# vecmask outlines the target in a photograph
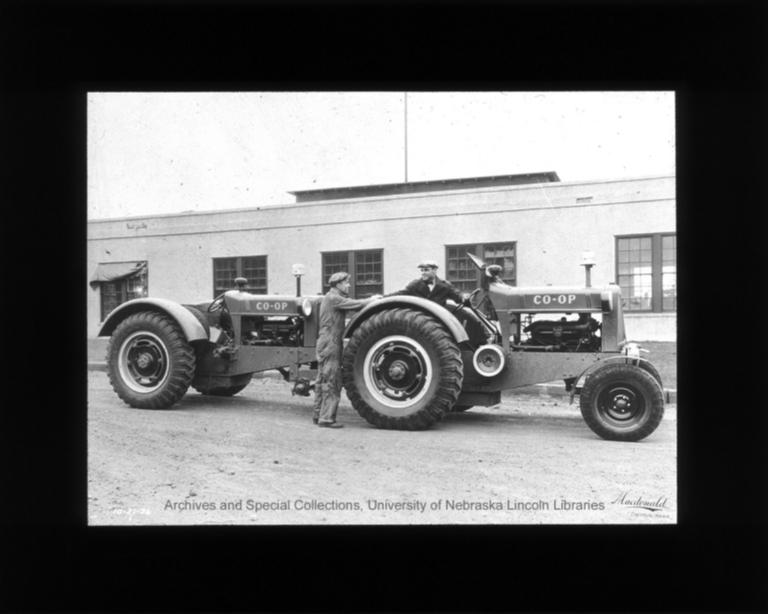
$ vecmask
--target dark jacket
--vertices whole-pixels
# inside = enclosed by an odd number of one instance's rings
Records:
[[[406,287],[402,290],[392,293],[386,296],[406,295],[417,296],[425,298],[444,306],[449,298],[458,303],[462,303],[462,294],[449,282],[435,277],[435,284],[431,293],[427,284],[420,277],[408,283]]]

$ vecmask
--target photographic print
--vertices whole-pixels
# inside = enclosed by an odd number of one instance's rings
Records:
[[[92,92],[87,95],[88,198],[87,249],[88,438],[88,525],[536,525],[677,524],[677,308],[675,93],[670,91]]]

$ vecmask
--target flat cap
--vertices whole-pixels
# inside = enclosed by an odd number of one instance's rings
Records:
[[[417,266],[417,268],[432,268],[436,269],[439,268],[437,263],[436,261],[427,259],[428,260],[422,260]]]
[[[337,272],[331,275],[328,282],[330,286],[333,286],[340,282],[345,280],[349,278],[349,274],[346,272],[340,271],[342,272]]]

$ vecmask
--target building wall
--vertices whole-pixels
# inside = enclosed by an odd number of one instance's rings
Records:
[[[383,248],[384,292],[396,290],[417,276],[415,266],[421,258],[433,258],[441,264],[439,275],[445,271],[445,246],[451,244],[517,241],[517,285],[584,285],[584,270],[579,264],[583,250],[593,251],[597,263],[592,272],[593,286],[615,281],[615,235],[675,231],[675,177],[659,177],[599,182],[555,183],[313,202],[244,210],[97,221],[88,223],[88,273],[90,277],[99,262],[148,260],[148,295],[183,302],[197,302],[211,298],[213,283],[213,257],[267,255],[269,293],[295,293],[295,280],[290,271],[294,262],[306,265],[302,285],[304,295],[321,292],[321,252]],[[628,337],[639,340],[652,340],[675,336],[673,315],[648,314],[627,317]],[[99,290],[88,287],[88,332],[95,336],[99,323]]]

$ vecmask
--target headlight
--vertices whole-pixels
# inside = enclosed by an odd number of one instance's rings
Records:
[[[302,312],[305,317],[309,317],[312,312],[312,303],[309,298],[305,298],[302,302],[301,307]]]
[[[505,357],[501,348],[496,345],[488,344],[480,347],[476,350],[473,356],[473,364],[478,374],[487,377],[494,377],[502,371],[505,365]]]

